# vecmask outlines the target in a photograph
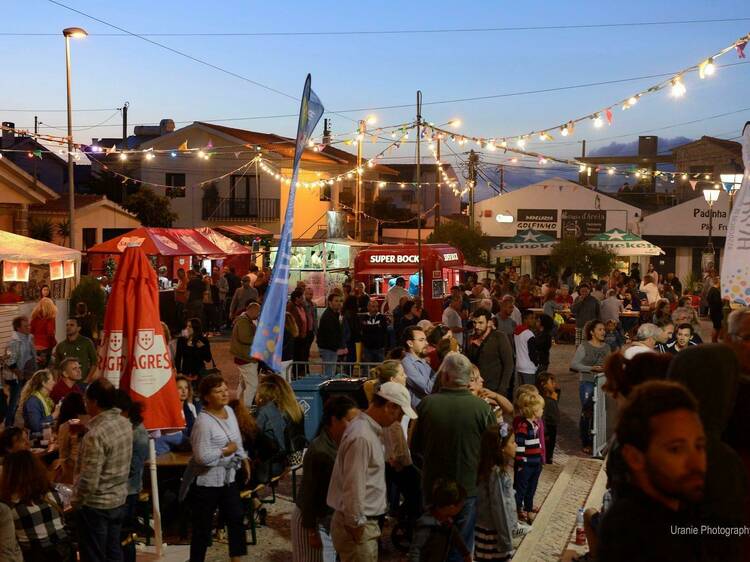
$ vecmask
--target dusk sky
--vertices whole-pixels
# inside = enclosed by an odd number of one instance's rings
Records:
[[[413,120],[415,108],[372,110],[366,108],[414,103],[416,89],[423,90],[424,118],[437,123],[460,117],[463,134],[493,136],[512,135],[559,124],[589,113],[661,80],[654,78],[561,91],[484,100],[427,105],[437,101],[559,87],[673,72],[696,63],[750,31],[750,8],[745,0],[687,1],[678,3],[634,0],[620,4],[589,1],[519,3],[434,1],[430,2],[159,2],[134,0],[124,3],[63,0],[64,4],[135,33],[338,32],[575,25],[686,20],[729,19],[734,21],[683,25],[637,26],[581,29],[391,34],[213,37],[149,37],[158,42],[295,97],[299,95],[306,73],[312,73],[313,87],[329,112],[363,108],[332,117],[334,134],[354,130],[356,120],[375,113],[381,126]],[[4,0],[0,39],[4,80],[0,103],[0,119],[31,128],[36,113],[44,123],[63,128],[41,130],[64,136],[65,113],[41,111],[65,108],[64,26],[83,26],[92,36],[72,44],[76,141],[121,134],[120,115],[113,110],[130,101],[130,126],[172,117],[179,125],[198,120],[296,114],[299,102],[190,60],[133,36],[101,36],[119,31],[46,0]],[[750,115],[750,64],[717,69],[715,77],[700,81],[695,73],[686,78],[687,94],[677,101],[664,92],[651,95],[628,112],[615,111],[614,124],[595,131],[588,123],[579,126],[574,137],[545,144],[545,152],[568,157],[581,153],[579,141],[585,137],[590,151],[614,141],[626,143],[648,131],[663,137],[736,136]],[[293,135],[296,117],[222,121],[229,126]],[[402,163],[414,156],[412,143],[395,154]],[[718,64],[743,62],[729,53]],[[496,152],[483,158],[488,162],[500,162]],[[51,34],[19,37],[10,33]],[[703,119],[733,111],[722,118]]]

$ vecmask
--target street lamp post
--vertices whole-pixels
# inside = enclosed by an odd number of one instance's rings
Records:
[[[719,199],[720,189],[704,189],[703,192],[704,198],[708,204],[709,216],[709,224],[708,245],[706,253],[711,253],[711,262],[714,263],[715,254],[712,237],[713,225],[713,214],[712,210],[713,204]]]
[[[73,147],[72,112],[71,83],[70,42],[70,38],[84,38],[89,34],[82,28],[74,27],[64,29],[63,33],[65,40],[66,64],[67,104],[67,125],[68,147],[68,170],[69,212],[69,244],[71,248],[75,248],[75,226],[74,222],[75,208],[75,203]]]

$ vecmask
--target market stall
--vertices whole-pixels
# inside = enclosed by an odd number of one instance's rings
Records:
[[[29,315],[39,297],[40,289],[44,284],[51,288],[51,295],[58,308],[56,323],[57,340],[64,338],[64,327],[68,314],[68,298],[80,273],[81,253],[77,250],[64,247],[0,230],[0,262],[2,262],[2,279],[7,290],[13,285],[18,288],[13,296],[9,291],[6,304],[0,304],[0,352],[4,349],[12,330],[11,326],[12,318],[19,315]]]
[[[355,259],[359,251],[371,244],[342,238],[332,238],[324,239],[315,238],[311,239],[293,239],[289,268],[290,273],[289,286],[294,288],[298,281],[304,281],[307,285],[312,287],[315,301],[324,306],[326,296],[334,286],[340,286],[348,279],[350,271],[354,269]],[[278,245],[271,244],[270,263],[272,268],[275,261]]]
[[[360,251],[355,259],[355,280],[365,282],[371,297],[382,299],[398,277],[407,278],[410,292],[415,295],[422,294],[425,307],[431,319],[441,318],[443,311],[443,302],[451,287],[460,283],[462,273],[465,268],[463,255],[458,249],[442,244],[421,244],[421,261],[417,244],[402,244],[398,245],[374,245]],[[420,265],[423,277],[421,291],[418,282]]]

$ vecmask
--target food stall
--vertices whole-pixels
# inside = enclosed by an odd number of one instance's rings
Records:
[[[56,333],[58,341],[64,338],[64,328],[68,315],[68,298],[80,274],[81,253],[77,250],[61,246],[0,230],[0,256],[2,280],[7,289],[12,285],[18,285],[20,290],[17,303],[15,298],[7,304],[0,304],[0,354],[4,351],[12,332],[11,322],[14,317],[21,315],[29,316],[39,298],[42,285],[49,286],[52,297],[58,309],[56,320]]]
[[[308,286],[312,287],[315,301],[324,306],[326,296],[334,286],[341,286],[348,278],[350,271],[354,269],[354,263],[357,253],[371,244],[342,238],[333,238],[325,239],[314,238],[310,239],[293,239],[289,267],[289,288],[295,287],[298,281],[304,281]],[[278,241],[271,245],[270,260],[271,268],[275,262],[278,246]]]
[[[374,245],[360,251],[355,259],[355,281],[364,281],[371,296],[382,299],[398,277],[404,277],[409,280],[410,292],[422,294],[425,308],[431,319],[438,319],[442,316],[444,299],[448,296],[451,287],[461,282],[461,274],[466,271],[473,271],[477,268],[464,265],[463,255],[459,249],[443,244],[421,244],[422,291],[417,285],[420,266],[419,248],[417,244],[399,244],[397,245]]]

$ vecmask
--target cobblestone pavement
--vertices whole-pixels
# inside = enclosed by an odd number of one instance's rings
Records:
[[[561,389],[560,402],[561,420],[554,460],[554,464],[545,466],[541,476],[535,501],[536,505],[542,505],[571,457],[581,457],[578,424],[579,405],[577,376],[570,373],[568,367],[574,352],[573,345],[554,345],[551,354],[551,370],[557,375]],[[533,558],[528,558],[536,562],[559,560],[559,554],[567,543],[574,525],[577,510],[583,503],[596,476],[600,462],[587,460],[577,464],[571,478],[571,482],[556,499],[554,519],[546,528],[534,550]],[[290,516],[293,506],[291,499],[291,481],[287,478],[281,483],[275,504],[265,505],[268,511],[267,526],[258,529],[258,545],[248,547],[248,556],[244,559],[276,562],[288,562],[291,550],[290,539]],[[224,338],[217,338],[212,341],[212,349],[217,365],[227,380],[231,391],[236,391],[239,381],[237,370],[228,352],[228,341]],[[388,525],[381,541],[382,552],[379,560],[393,562],[405,560],[392,546],[389,539],[390,525]],[[227,559],[226,543],[217,541],[210,550],[207,559],[212,562]]]

